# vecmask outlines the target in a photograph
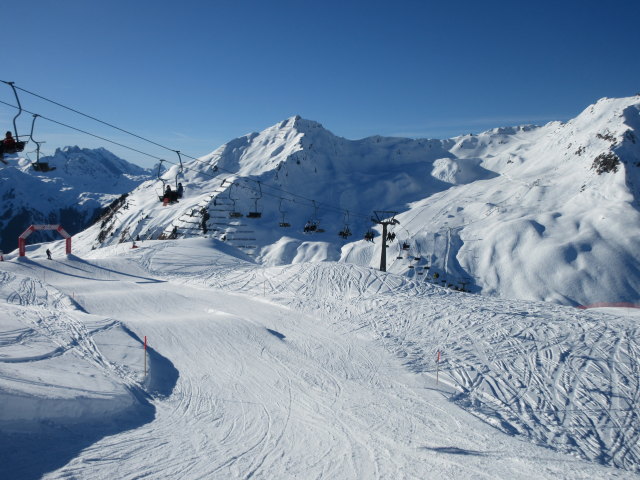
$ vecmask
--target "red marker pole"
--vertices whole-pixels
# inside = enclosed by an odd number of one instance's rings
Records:
[[[147,353],[146,355],[147,347],[147,338],[148,337],[144,336],[144,374],[146,378],[147,372]]]

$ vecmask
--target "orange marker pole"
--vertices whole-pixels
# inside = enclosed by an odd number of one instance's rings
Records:
[[[147,348],[147,338],[148,337],[144,336],[144,374],[146,378],[147,372],[147,352],[146,354]]]

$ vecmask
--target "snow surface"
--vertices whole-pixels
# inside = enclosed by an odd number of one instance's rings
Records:
[[[638,351],[637,310],[584,310],[541,303],[494,299],[456,292],[400,276],[346,263],[325,262],[266,267],[250,261],[215,239],[142,242],[140,249],[128,242],[80,256],[62,256],[56,244],[53,261],[44,256],[46,245],[29,247],[28,259],[9,258],[1,263],[0,346],[0,393],[3,407],[0,419],[0,477],[5,478],[551,478],[638,478]],[[149,374],[144,377],[142,340],[146,335],[149,343]],[[443,352],[437,373],[435,361],[438,349]]]

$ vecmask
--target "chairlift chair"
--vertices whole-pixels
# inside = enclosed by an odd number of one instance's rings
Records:
[[[19,140],[20,136],[18,134],[17,124],[16,121],[23,111],[20,100],[13,82],[2,81],[9,85],[12,89],[18,105],[18,112],[13,119],[14,133],[15,144],[11,147],[5,147],[3,151],[4,153],[13,154],[18,153],[23,151],[27,142]]]
[[[262,214],[262,212],[258,210],[258,200],[262,199],[261,185],[259,181],[257,182],[259,187],[258,196],[253,198],[254,202],[254,210],[249,212],[248,211],[247,218],[261,218]]]
[[[231,211],[229,213],[229,218],[240,218],[244,216],[245,215],[236,210],[236,201],[237,199],[232,198],[231,193],[233,186],[236,185],[233,181],[229,187],[228,194],[229,199],[232,203],[233,206]]]
[[[281,198],[280,200],[279,209],[278,207],[280,214],[281,212],[281,220],[279,223],[279,227],[283,228],[287,228],[291,227],[291,223],[285,221],[286,211],[282,209],[282,203],[284,199],[285,198]]]
[[[343,229],[337,234],[345,240],[350,236],[352,235],[352,233],[349,227],[349,214],[348,210],[345,212],[344,225]]]
[[[159,194],[156,187],[156,193],[158,196],[160,202],[162,202],[164,206],[178,202],[177,186],[175,191],[170,189],[171,195],[167,195],[167,188],[170,188],[169,182],[167,182],[162,178],[161,173],[163,160],[161,159],[158,165],[157,177],[162,185],[160,193]],[[176,178],[177,181],[177,175]]]
[[[352,235],[352,233],[347,225],[346,227],[337,234],[345,240],[350,236]]]
[[[56,169],[56,167],[51,167],[48,162],[41,162],[37,161],[33,163],[32,164],[32,168],[36,171],[45,173],[48,172],[52,171]]]
[[[36,171],[45,173],[56,169],[56,167],[51,167],[48,162],[40,162],[40,144],[45,142],[40,142],[36,141],[33,137],[34,128],[36,119],[39,115],[34,113],[32,122],[31,131],[29,136],[31,141],[32,141],[37,145],[36,152],[36,162],[32,162],[32,168]]]
[[[261,218],[262,214],[261,212],[255,211],[250,211],[252,212],[248,212],[247,217],[248,218]]]
[[[26,143],[25,141],[17,141],[17,139],[14,145],[10,147],[6,147],[3,149],[3,153],[12,154],[18,153],[23,151],[25,147]]]
[[[241,218],[245,215],[235,209],[235,199],[232,199],[233,207],[232,211],[229,212],[229,217],[232,218]]]
[[[305,233],[309,232],[322,233],[326,231],[319,227],[320,222],[318,218],[318,207],[315,201],[316,200],[312,200],[314,211],[313,217],[305,224],[304,231]]]
[[[318,226],[317,222],[314,222],[310,220],[310,221],[307,222],[304,227],[303,230],[304,233],[315,232],[317,231]]]

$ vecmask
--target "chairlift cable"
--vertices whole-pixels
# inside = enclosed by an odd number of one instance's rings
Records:
[[[24,92],[102,124],[164,149],[178,153],[181,170],[189,171],[195,170],[182,165],[181,155],[209,167],[210,163],[168,147],[159,143],[107,122],[73,108],[17,86],[12,82],[1,80],[0,82],[10,85],[14,90],[14,94],[16,89]],[[96,138],[159,161],[177,165],[176,163],[149,153],[109,139],[86,131],[44,116],[38,115],[43,119],[86,135]],[[265,184],[263,187],[275,190],[306,201],[312,204],[317,211],[318,206],[322,206],[326,210],[331,210],[340,213],[344,213],[345,209],[333,205],[317,202],[314,200],[292,192],[273,186]],[[22,108],[16,92],[19,107],[17,107],[1,100],[0,103],[18,109],[19,113],[16,117],[23,111],[35,115],[34,113]],[[237,173],[225,169],[218,166],[218,169],[224,172],[236,175]],[[362,218],[369,218],[369,215],[356,213],[354,216]],[[259,183],[259,181],[245,176],[245,180],[249,182]],[[268,193],[262,192],[263,194],[282,199],[281,195],[272,195]],[[214,176],[205,172],[199,172],[200,174],[214,178]]]
[[[42,115],[36,114],[23,108],[24,112],[36,115],[43,119],[53,123],[78,132],[107,142],[137,153],[141,154],[159,161],[160,163],[165,162],[174,165],[180,165],[174,161],[171,161],[146,152],[92,133]],[[344,213],[345,209],[328,204],[322,203],[295,193],[269,185],[263,184],[264,188],[270,188],[279,192],[285,193],[290,196],[306,201],[308,205],[313,206],[316,210],[320,205],[326,210],[331,210],[340,213]],[[185,154],[181,154],[184,156],[202,164],[207,163]],[[212,178],[216,178],[216,176],[205,172],[198,172],[202,175]],[[280,198],[279,195],[272,194],[262,191],[263,195]],[[235,175],[236,173],[226,169],[219,167],[221,171]],[[14,105],[0,100],[0,103],[15,108],[19,108]],[[362,218],[369,218],[369,216],[364,214],[355,214],[353,215]],[[195,169],[183,166],[183,171],[193,171]],[[259,181],[245,177],[245,180],[257,183]],[[170,150],[176,152],[176,150]]]
[[[148,153],[123,144],[114,141],[72,126],[41,115],[38,116],[43,119],[59,125],[73,130],[99,139],[121,147],[144,155],[157,160],[164,160],[164,159]],[[0,103],[14,108],[18,108],[11,104],[0,100]],[[29,110],[23,109],[23,111],[31,114],[35,114]]]
[[[75,113],[125,133],[170,151],[175,151],[175,150],[148,139],[126,130],[92,116],[79,111],[75,109],[40,95],[17,86],[13,86],[14,82],[8,82],[0,79],[0,81],[11,86],[16,89],[24,92]]]
[[[56,101],[17,86],[12,85],[15,82],[8,82],[0,79],[3,83],[8,84],[14,88],[29,94],[53,104],[110,127],[139,139],[170,151],[176,152],[176,150],[117,126],[91,115],[85,113]],[[158,157],[113,141],[47,118],[41,117],[66,127],[122,147],[158,160],[162,160]],[[268,185],[264,185],[277,191],[286,193],[312,203],[312,199]],[[325,209],[334,211],[339,213],[343,213],[345,209],[326,204],[322,204]],[[207,166],[210,164],[195,157],[183,154],[185,157]],[[368,218],[368,215],[360,214],[355,215],[364,218]],[[257,182],[257,180],[245,177],[247,181]],[[220,170],[233,174],[233,172],[220,168]]]

